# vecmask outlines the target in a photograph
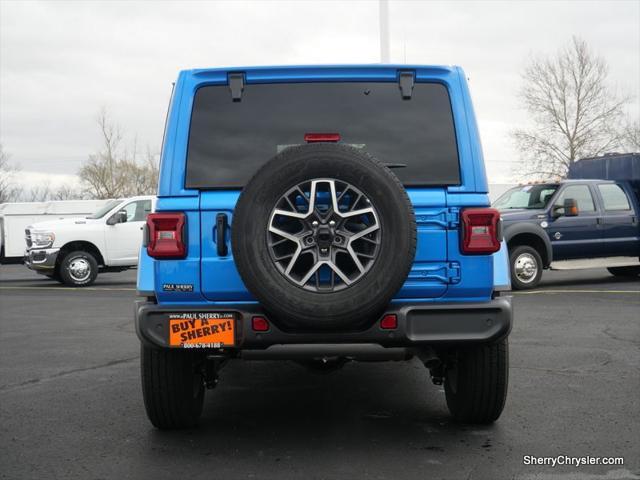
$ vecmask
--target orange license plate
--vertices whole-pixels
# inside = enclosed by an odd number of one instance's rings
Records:
[[[235,317],[233,313],[223,312],[214,313],[204,312],[192,312],[188,313],[169,313],[169,343],[171,347],[194,348],[212,348],[233,347],[235,344]]]

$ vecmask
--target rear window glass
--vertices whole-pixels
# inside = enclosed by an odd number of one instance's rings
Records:
[[[620,186],[613,184],[599,184],[598,187],[603,200],[605,211],[630,210],[631,208],[626,195]]]
[[[407,165],[403,168],[394,168],[394,172],[406,186],[460,184],[459,163],[453,119],[448,91],[442,84],[416,82],[411,100],[403,100],[397,83],[290,83],[286,84],[246,84],[241,102],[233,102],[228,85],[202,87],[196,92],[192,114],[189,138],[186,183],[186,188],[242,188],[261,165],[287,146],[303,144],[305,133],[339,133],[341,143],[363,148],[384,163]]]

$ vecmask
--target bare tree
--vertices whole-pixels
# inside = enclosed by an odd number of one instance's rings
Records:
[[[29,202],[41,202],[55,200],[55,201],[68,200],[78,200],[83,199],[83,195],[80,190],[67,184],[63,184],[54,188],[49,181],[45,181],[44,183],[33,186],[29,189],[22,192],[18,200]]]
[[[98,124],[102,135],[103,145],[100,151],[91,155],[81,167],[78,173],[85,187],[85,193],[88,197],[100,199],[123,197],[155,193],[157,183],[158,167],[154,157],[147,148],[147,158],[143,162],[138,161],[137,143],[135,139],[129,148],[123,145],[123,137],[120,127],[111,121],[107,111],[103,108],[100,112],[98,118]]]
[[[110,121],[107,111],[104,107],[99,113],[97,121],[102,135],[103,146],[100,152],[90,155],[77,174],[86,185],[86,189],[91,197],[99,199],[113,198],[120,195],[123,180],[118,158],[122,137],[119,127]]]
[[[640,152],[640,121],[636,121],[634,122],[629,122],[625,127],[623,134],[623,142],[624,150],[634,152]]]
[[[38,185],[33,186],[29,190],[24,192],[22,196],[22,200],[28,202],[41,202],[50,200],[52,192],[51,189],[51,185],[49,181],[46,181]]]
[[[137,183],[139,194],[155,194],[157,190],[157,185],[159,173],[159,154],[152,151],[150,147],[147,146],[145,157],[138,165],[138,170],[139,170]]]
[[[121,196],[151,195],[156,193],[159,170],[155,154],[154,154],[148,146],[144,158],[139,161],[137,153],[134,143],[133,154],[121,161],[120,166],[123,172],[124,180],[122,184]]]
[[[520,93],[522,104],[529,114],[532,124],[530,128],[516,130],[511,134],[520,153],[524,168],[519,169],[526,175],[541,178],[555,178],[565,176],[571,164],[580,158],[602,154],[620,146],[620,126],[624,105],[629,99],[618,97],[607,85],[608,67],[604,59],[590,51],[585,41],[573,36],[571,44],[552,57],[539,57],[531,60],[522,73],[523,84]]]
[[[51,197],[52,200],[78,200],[83,199],[83,195],[81,191],[67,184],[62,184],[53,191]]]
[[[20,169],[15,165],[10,162],[10,157],[8,153],[4,151],[2,144],[0,144],[0,203],[10,202],[14,202],[18,200],[22,192],[20,186],[15,182],[15,178]]]

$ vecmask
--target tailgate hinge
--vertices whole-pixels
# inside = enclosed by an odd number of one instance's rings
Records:
[[[411,71],[399,71],[399,86],[403,100],[409,100],[411,99],[415,81],[415,73]]]
[[[228,82],[231,92],[232,102],[240,102],[242,98],[242,93],[244,89],[244,73],[228,73]]]
[[[460,209],[457,207],[452,207],[450,208],[449,208],[446,214],[447,228],[451,229],[456,228],[458,227],[459,223],[459,213]]]
[[[448,265],[446,270],[448,283],[451,284],[456,284],[460,282],[460,264],[457,262],[450,262]]]

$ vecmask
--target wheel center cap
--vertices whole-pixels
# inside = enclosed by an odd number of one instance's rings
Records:
[[[331,246],[333,242],[334,236],[330,228],[325,226],[320,226],[315,235],[316,244],[317,244],[319,248],[327,248]]]

